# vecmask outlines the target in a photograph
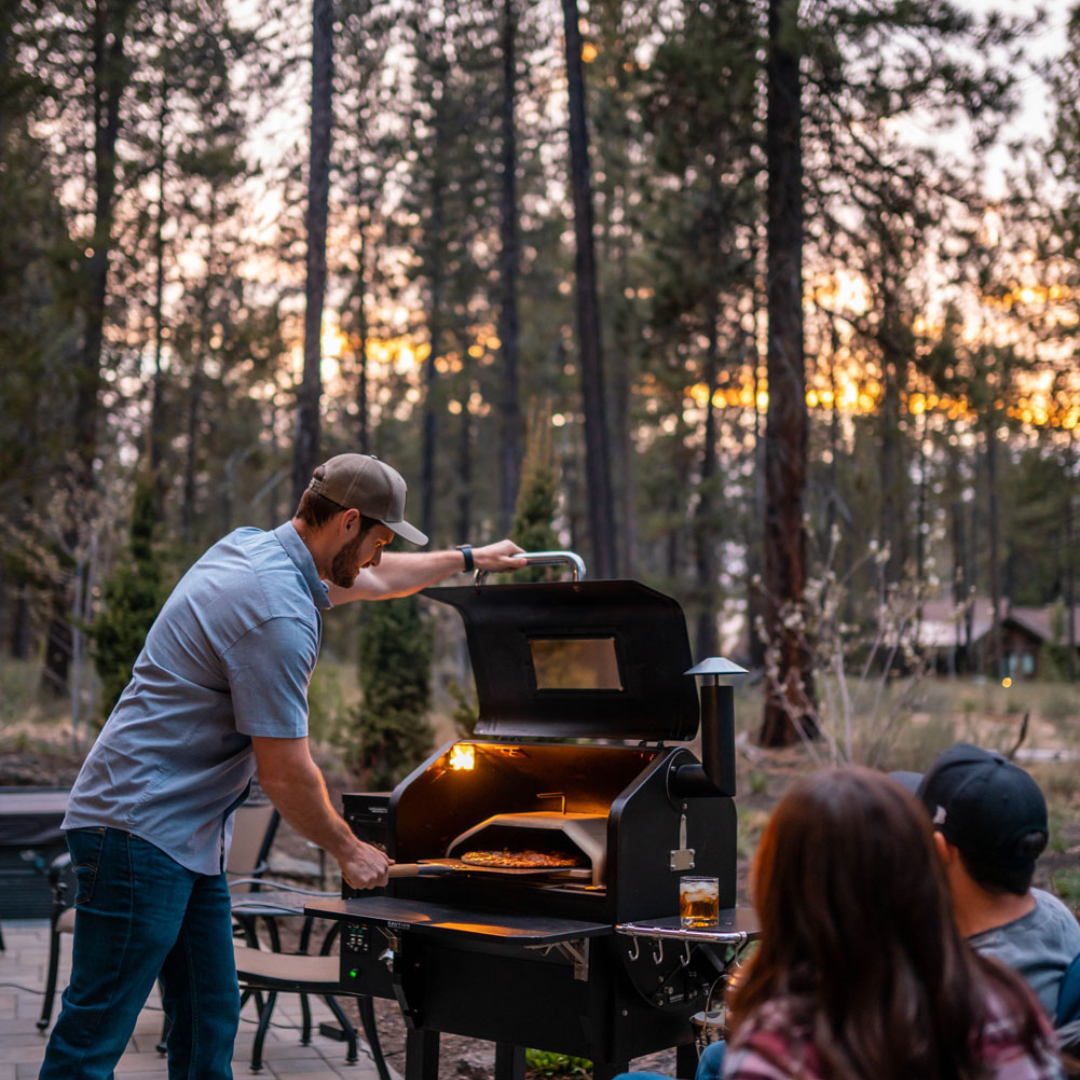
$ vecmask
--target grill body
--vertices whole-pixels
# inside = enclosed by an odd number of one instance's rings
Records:
[[[736,814],[733,799],[699,781],[686,796],[677,777],[699,761],[687,747],[667,741],[692,737],[697,726],[697,703],[684,620],[675,602],[634,583],[604,582],[587,585],[501,586],[427,591],[463,611],[480,701],[479,737],[442,747],[390,793],[345,795],[344,815],[360,838],[381,845],[399,864],[442,859],[476,846],[521,838],[521,847],[544,847],[574,848],[573,828],[559,832],[555,818],[588,822],[589,841],[578,844],[585,867],[570,874],[535,877],[461,873],[394,879],[385,889],[345,894],[341,900],[309,905],[310,913],[341,920],[341,990],[398,1000],[409,1029],[406,1080],[432,1080],[437,1070],[438,1034],[446,1031],[494,1041],[499,1080],[520,1076],[525,1046],[590,1058],[598,1080],[625,1069],[632,1058],[668,1047],[693,1044],[690,1016],[706,1008],[735,949],[724,945],[633,937],[619,931],[626,924],[677,918],[680,877],[688,873],[719,878],[721,908],[734,909],[736,889]],[[550,687],[550,655],[575,657],[560,644],[576,634],[590,640],[585,658],[604,650],[618,659],[618,671],[603,673],[604,689]],[[524,815],[540,815],[545,827],[531,832]],[[509,814],[515,827],[480,827]],[[682,1055],[680,1073],[692,1070],[692,1057]],[[584,742],[592,716],[594,742]],[[454,767],[468,756],[472,768]]]

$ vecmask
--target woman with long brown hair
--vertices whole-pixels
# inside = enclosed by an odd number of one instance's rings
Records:
[[[778,804],[765,831],[753,866],[752,889],[762,928],[758,952],[740,974],[729,998],[732,1033],[724,1066],[724,1080],[1054,1080],[1062,1075],[1051,1031],[1019,977],[970,950],[955,929],[945,883],[925,812],[902,786],[872,770],[850,767],[820,771],[796,784]]]

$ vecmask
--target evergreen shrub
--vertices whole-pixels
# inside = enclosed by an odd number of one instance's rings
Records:
[[[363,775],[366,785],[372,789],[389,789],[421,762],[432,746],[433,732],[427,718],[431,697],[431,671],[433,637],[417,596],[363,604],[359,651],[359,681],[363,699],[354,714],[357,740],[352,763]]]
[[[166,598],[161,562],[154,544],[157,517],[153,486],[147,478],[141,478],[136,485],[133,513],[130,531],[129,560],[120,562],[105,584],[102,610],[89,629],[94,666],[101,681],[100,715],[107,719],[131,678],[133,668],[151,626]]]

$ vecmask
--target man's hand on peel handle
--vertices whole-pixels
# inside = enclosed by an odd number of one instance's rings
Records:
[[[385,853],[371,845],[357,841],[357,845],[346,857],[338,860],[343,879],[353,889],[366,889],[386,885],[388,881],[388,869],[391,863]]]
[[[523,553],[523,549],[509,539],[505,539],[498,542],[472,549],[474,564],[477,569],[492,572],[512,571],[528,566],[526,559],[514,557]]]

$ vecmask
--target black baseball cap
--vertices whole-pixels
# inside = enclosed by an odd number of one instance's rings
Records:
[[[1020,868],[1033,865],[1048,840],[1048,817],[1045,799],[1037,783],[1027,772],[1000,754],[961,742],[942,753],[913,788],[913,780],[918,774],[892,774],[896,779],[920,798],[930,813],[935,828],[967,857],[980,860],[991,860],[1006,866]]]

